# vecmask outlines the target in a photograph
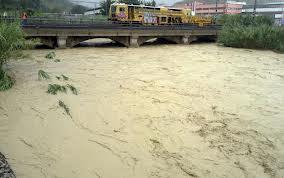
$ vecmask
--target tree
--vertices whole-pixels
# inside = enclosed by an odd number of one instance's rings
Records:
[[[16,9],[17,6],[18,8],[18,0],[0,0],[0,9],[8,10],[12,9]]]
[[[89,9],[87,7],[80,5],[77,5],[73,6],[70,12],[73,14],[83,14]]]
[[[138,5],[143,4],[143,2],[142,4],[140,0],[121,0],[118,2],[128,4]]]
[[[150,2],[145,2],[144,5],[149,6],[154,6],[155,8],[156,4],[155,0],[150,1],[152,2],[148,1]]]
[[[102,15],[104,15],[108,16],[109,15],[109,11],[111,4],[115,2],[114,0],[104,0],[100,2],[101,11],[100,9],[100,11]]]
[[[156,1],[154,0],[152,0],[151,5],[152,6],[156,7],[154,6],[156,6]]]

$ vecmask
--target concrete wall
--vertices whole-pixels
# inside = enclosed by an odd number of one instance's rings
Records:
[[[163,29],[159,30],[136,29],[128,30],[130,29],[99,29],[69,28],[43,28],[23,28],[29,38],[40,38],[42,42],[48,46],[53,47],[57,47],[62,48],[71,47],[75,46],[81,42],[94,38],[108,38],[121,44],[127,47],[138,47],[144,43],[148,40],[154,38],[160,38],[180,44],[188,44],[193,41],[203,36],[216,37],[218,33],[217,29],[204,28],[188,29],[179,29],[181,28],[173,29]]]

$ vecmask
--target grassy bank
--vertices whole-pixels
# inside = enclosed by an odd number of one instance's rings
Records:
[[[20,50],[24,45],[24,35],[18,23],[9,24],[1,23],[0,24],[0,91],[3,91],[8,89],[12,87],[14,83],[13,79],[6,73],[8,72],[3,69],[4,65],[6,65],[8,60],[14,57],[19,55]]]
[[[284,52],[284,27],[273,26],[274,21],[271,18],[262,16],[255,17],[246,15],[226,15],[219,18],[218,22],[224,25],[218,39],[218,42],[224,45],[224,46],[242,48],[263,49],[267,49],[276,50],[280,52]]]

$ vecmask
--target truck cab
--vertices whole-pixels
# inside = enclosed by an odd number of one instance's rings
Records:
[[[123,3],[113,3],[115,4],[111,4],[110,9],[109,15],[109,19],[112,21],[128,21],[128,5]]]

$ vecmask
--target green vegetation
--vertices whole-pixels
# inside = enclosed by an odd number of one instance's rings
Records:
[[[69,85],[68,83],[67,87],[71,90],[74,95],[78,95],[78,91],[73,85]]]
[[[66,86],[62,85],[54,84],[49,84],[48,87],[47,93],[54,95],[57,95],[58,92],[67,93],[67,88],[69,88],[71,92],[75,95],[78,95],[78,91],[73,85],[67,84]]]
[[[34,15],[39,12],[45,12],[58,13],[66,11],[69,11],[72,7],[73,5],[74,4],[67,0],[0,0],[0,11],[23,11],[27,12],[29,16]]]
[[[67,91],[66,87],[64,86],[63,86],[56,84],[50,84],[48,85],[48,89],[47,93],[54,95],[57,95],[58,92],[61,92],[66,93]]]
[[[84,12],[86,12],[89,8],[86,7],[81,5],[74,5],[70,11],[72,14],[84,14]]]
[[[59,76],[57,76],[55,77],[59,80],[61,80],[61,76],[62,77],[63,80],[68,81],[69,79],[70,78],[62,74],[63,75]]]
[[[0,70],[0,91],[4,91],[10,89],[13,85],[15,81],[8,75],[2,70]]]
[[[70,78],[62,74],[61,77],[62,75],[63,80],[68,81],[69,79]]]
[[[284,53],[284,27],[273,26],[273,21],[271,18],[264,16],[259,16],[255,17],[247,15],[225,15],[218,19],[218,23],[220,23],[224,25],[218,39],[218,42],[224,45],[224,46],[242,48],[263,49],[267,49],[276,50]]]
[[[63,101],[59,100],[59,106],[63,108],[66,114],[70,116],[71,117],[72,117],[70,113],[70,109],[69,108]]]
[[[24,41],[24,35],[19,25],[20,24],[14,23],[10,24],[0,23],[0,91],[3,91],[8,89],[12,87],[15,82],[6,72],[3,68],[3,67],[7,62],[10,59],[19,56],[20,49],[23,47]]]
[[[54,62],[61,62],[61,60],[59,59],[55,59]]]
[[[49,74],[42,70],[39,70],[38,73],[38,80],[46,79],[50,79],[50,78]]]
[[[54,59],[56,56],[55,52],[51,52],[49,53],[44,57],[47,59]]]

